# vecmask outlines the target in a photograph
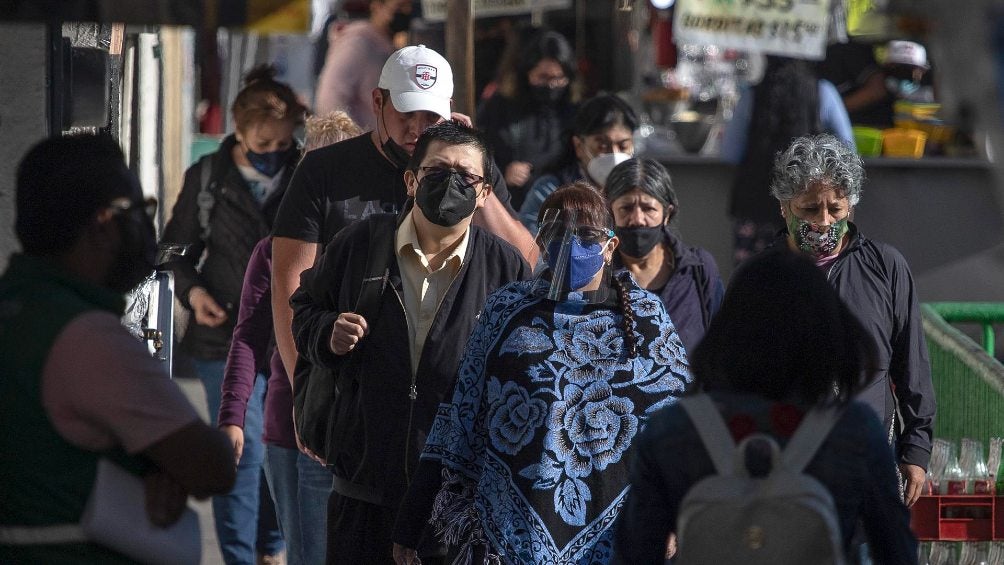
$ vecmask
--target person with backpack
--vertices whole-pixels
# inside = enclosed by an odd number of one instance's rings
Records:
[[[674,563],[847,563],[858,549],[851,541],[860,522],[874,561],[883,564],[917,563],[917,542],[909,527],[909,512],[900,499],[893,455],[878,417],[869,406],[852,398],[870,383],[865,369],[876,364],[875,347],[862,326],[809,258],[779,247],[750,260],[735,273],[720,310],[690,360],[695,379],[693,391],[676,404],[654,415],[633,446],[630,491],[616,529],[615,549],[620,563],[664,563],[671,533],[676,534],[679,551]]]
[[[193,358],[196,371],[205,388],[210,417],[216,426],[222,399],[221,389],[225,365],[238,313],[245,270],[255,246],[270,230],[281,200],[301,154],[293,133],[307,111],[289,86],[275,80],[275,68],[262,65],[249,71],[232,107],[236,132],[223,140],[219,150],[205,157],[186,171],[184,184],[162,236],[162,242],[191,245],[188,253],[167,265],[174,272],[176,296],[193,315],[180,347]],[[283,554],[284,546],[264,480],[262,466],[265,455],[262,440],[265,379],[257,380],[243,419],[244,448],[238,467],[237,484],[229,494],[213,498],[214,519],[223,557],[226,563],[254,563],[257,555],[271,558]]]
[[[687,351],[693,351],[703,336],[713,315],[717,312],[724,290],[716,262],[709,252],[702,248],[687,246],[670,224],[679,212],[679,204],[669,172],[656,160],[644,158],[633,158],[616,166],[611,172],[604,189],[615,224],[614,230],[619,240],[615,265],[626,267],[640,286],[658,295],[669,313]]]

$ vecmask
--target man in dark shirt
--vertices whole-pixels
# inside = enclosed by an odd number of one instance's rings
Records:
[[[833,44],[827,48],[826,57],[819,67],[819,76],[835,85],[843,100],[852,124],[884,128],[892,127],[893,107],[893,100],[885,86],[885,74],[875,58],[872,45],[853,42]]]
[[[296,170],[274,222],[272,300],[277,344],[287,373],[294,379],[296,353],[291,331],[292,311],[287,301],[299,284],[299,274],[313,264],[320,251],[344,226],[376,212],[400,212],[407,198],[403,172],[420,134],[433,124],[451,117],[450,107],[453,88],[453,75],[449,63],[432,49],[420,45],[406,47],[392,54],[385,64],[377,87],[372,92],[376,129],[363,135],[308,153]],[[515,214],[508,205],[509,196],[500,180],[475,217],[475,223],[514,245],[531,264],[535,264],[537,248],[530,233],[514,218]]]

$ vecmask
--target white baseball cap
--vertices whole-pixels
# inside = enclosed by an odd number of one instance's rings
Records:
[[[446,59],[435,51],[423,45],[405,47],[393,53],[384,64],[377,87],[389,90],[394,108],[399,112],[429,111],[441,115],[445,120],[451,117],[451,102],[454,86],[452,69]]]
[[[902,64],[925,68],[929,68],[925,48],[919,44],[911,41],[896,40],[888,42],[885,64]]]

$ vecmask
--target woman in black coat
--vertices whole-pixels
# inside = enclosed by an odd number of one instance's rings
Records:
[[[219,150],[187,169],[184,185],[163,234],[163,241],[190,245],[188,253],[170,264],[175,277],[175,294],[191,313],[191,321],[182,342],[183,349],[194,358],[196,370],[205,387],[211,420],[216,423],[221,402],[221,387],[225,363],[240,300],[244,272],[255,244],[270,232],[272,221],[301,152],[292,133],[302,121],[305,109],[288,85],[275,81],[275,69],[265,66],[253,69],[245,76],[245,86],[237,95],[232,108],[236,131],[224,139]],[[255,562],[256,556],[281,554],[283,546],[268,496],[259,498],[264,452],[262,441],[262,400],[265,390],[265,379],[258,379],[246,412],[243,438],[231,438],[236,445],[243,443],[243,453],[239,452],[238,479],[231,494],[213,499],[217,535],[225,562]],[[256,537],[259,502],[267,502],[273,526]]]

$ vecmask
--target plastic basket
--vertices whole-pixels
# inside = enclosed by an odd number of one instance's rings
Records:
[[[863,157],[876,157],[881,154],[883,141],[882,131],[875,128],[860,126],[854,126],[852,129],[854,140],[859,154]]]
[[[913,129],[892,128],[883,131],[883,152],[887,157],[919,158],[923,156],[928,134],[922,131]]]

